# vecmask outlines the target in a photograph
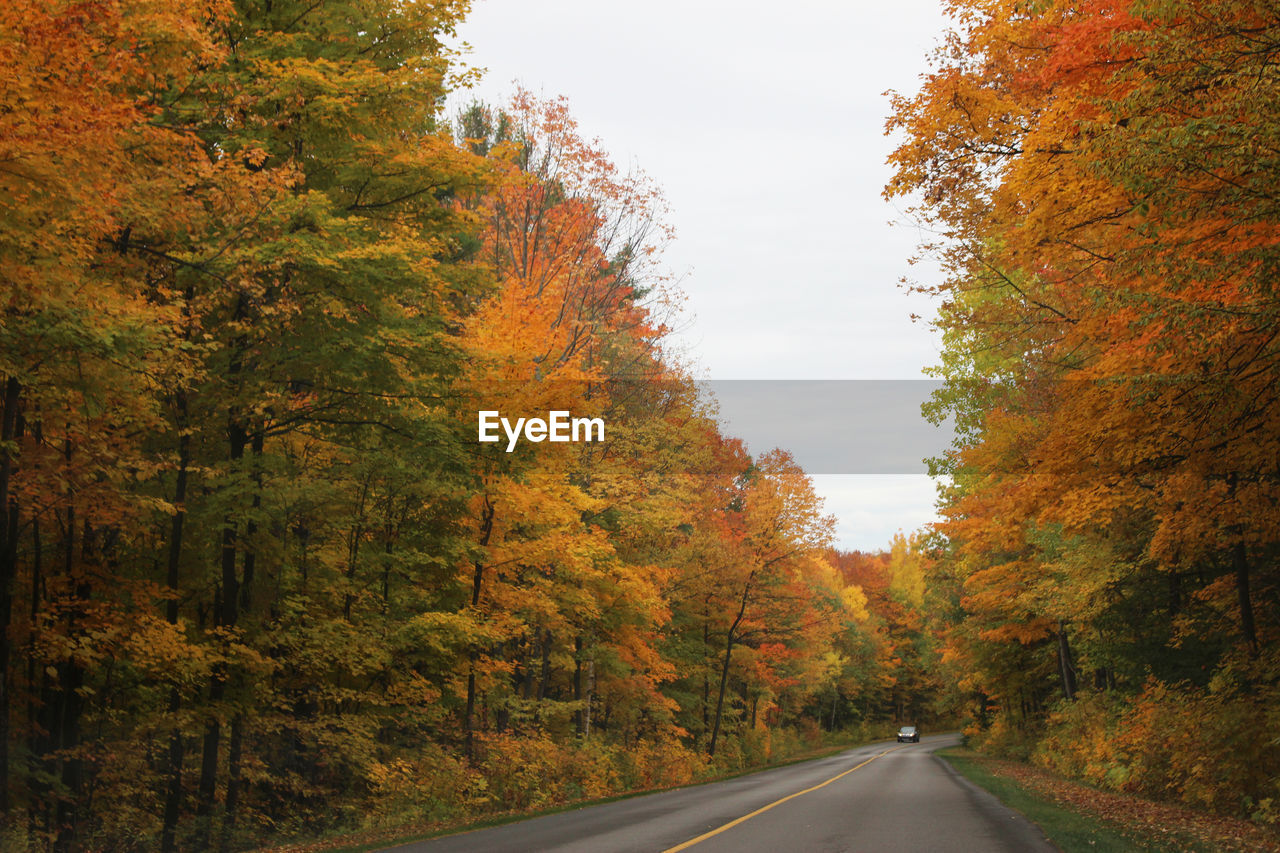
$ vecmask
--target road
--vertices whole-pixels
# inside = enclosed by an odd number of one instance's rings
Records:
[[[513,853],[527,851],[557,851],[561,853],[655,853],[688,850],[698,853],[811,853],[846,851],[959,851],[966,853],[1055,851],[1035,826],[956,774],[934,751],[958,743],[956,734],[925,737],[920,744],[879,743],[861,746],[839,754],[713,783],[647,795],[393,848],[399,853]]]

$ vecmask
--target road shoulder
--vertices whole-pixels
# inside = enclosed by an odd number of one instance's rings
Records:
[[[1097,790],[1021,763],[990,758],[961,748],[939,751],[938,756],[965,777],[1038,825],[1052,842],[1067,853],[1086,851],[1097,853],[1132,851],[1263,851],[1280,853],[1280,837],[1248,821],[1209,815],[1183,807],[1150,801],[1135,796]]]

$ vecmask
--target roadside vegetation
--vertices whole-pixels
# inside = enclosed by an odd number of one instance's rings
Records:
[[[940,755],[961,774],[1037,824],[1053,843],[1068,853],[1079,851],[1151,851],[1155,853],[1212,853],[1216,851],[1280,851],[1280,839],[1266,829],[1240,819],[1213,817],[1200,810],[1164,804],[1130,795],[1108,793],[1017,762],[989,758],[961,748],[941,751]]]
[[[403,813],[386,826],[370,825],[358,831],[333,832],[263,849],[264,853],[321,853],[326,850],[344,853],[383,849],[387,846],[466,832],[590,806],[613,802],[660,791],[721,781],[739,776],[827,756],[861,744],[889,739],[894,726],[888,723],[870,729],[871,734],[861,735],[855,730],[821,734],[814,740],[798,739],[788,748],[776,746],[769,760],[726,771],[707,764],[693,779],[648,787],[627,787],[618,792],[587,798],[564,798],[539,807],[511,809],[498,802],[489,803],[487,810],[427,820],[410,820],[411,813]]]
[[[747,453],[666,346],[680,298],[660,262],[671,233],[657,186],[581,136],[565,103],[516,91],[508,103],[441,107],[473,77],[444,46],[468,9],[464,0],[199,0],[13,0],[0,6],[0,847],[6,850],[236,850],[331,832],[470,819],[731,774],[884,725],[966,719],[972,745],[1119,794],[1139,794],[1274,828],[1280,821],[1280,179],[1280,22],[1272,2],[954,0],[956,26],[919,93],[897,97],[889,129],[900,138],[889,195],[913,199],[945,262],[937,324],[944,346],[933,416],[956,418],[958,445],[938,461],[944,523],[876,554],[838,553],[811,481],[784,450]],[[479,443],[478,412],[602,419],[604,443]]]
[[[1011,778],[992,771],[988,762],[973,754],[948,749],[939,754],[965,777],[998,798],[1001,802],[1020,813],[1037,825],[1051,842],[1066,853],[1086,850],[1101,853],[1128,853],[1132,851],[1164,851],[1171,848],[1153,846],[1125,834],[1119,826],[1109,825],[1093,816],[1072,811],[1023,787]]]
[[[1132,793],[1277,827],[1280,820],[1280,495],[1280,213],[1274,189],[1280,176],[1280,23],[1274,3],[1245,0],[1179,2],[958,0],[950,5],[956,24],[918,92],[897,97],[889,129],[901,135],[888,195],[912,200],[945,269],[936,324],[944,344],[932,416],[954,416],[960,438],[934,466],[944,485],[928,580],[954,701],[968,708],[970,743],[985,754],[1015,758],[1109,791]]]
[[[930,720],[934,646],[916,613],[922,559],[914,542],[866,559],[831,551],[831,526],[805,474],[784,451],[747,453],[664,344],[679,300],[659,261],[670,235],[661,194],[643,174],[622,171],[578,131],[565,103],[517,91],[507,104],[472,104],[449,116],[441,105],[473,77],[444,46],[468,8],[462,0],[160,3],[149,0],[18,0],[0,5],[0,846],[7,850],[236,850],[331,831],[457,820],[681,783],[754,766],[896,719]],[[605,442],[479,443],[479,412],[544,419],[554,410],[605,423]]]

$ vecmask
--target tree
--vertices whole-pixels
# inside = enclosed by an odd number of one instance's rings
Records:
[[[947,271],[940,323],[947,349],[939,371],[949,385],[936,405],[957,412],[963,431],[956,450],[937,465],[955,478],[945,504],[948,560],[964,584],[966,617],[980,642],[1005,642],[1005,650],[970,647],[989,694],[1020,682],[1025,651],[1036,648],[1068,701],[1091,670],[1096,688],[1138,691],[1148,672],[1186,678],[1219,696],[1272,678],[1274,623],[1260,619],[1254,602],[1277,581],[1266,560],[1275,551],[1274,379],[1276,318],[1271,307],[1276,211],[1261,187],[1275,176],[1264,129],[1254,121],[1275,111],[1274,87],[1254,85],[1277,35],[1273,11],[1256,4],[1046,4],[1031,18],[1013,4],[994,2],[956,6],[961,29],[937,57],[937,68],[914,98],[898,98],[891,127],[905,131],[889,193],[920,192],[921,214],[944,234]],[[1047,685],[1043,678],[1029,697],[1033,713],[1043,704]]]

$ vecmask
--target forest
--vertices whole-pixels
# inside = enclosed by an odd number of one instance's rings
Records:
[[[642,173],[621,171],[577,129],[564,101],[517,91],[507,104],[443,108],[473,77],[446,45],[466,10],[465,2],[209,0],[15,0],[0,7],[0,386],[0,805],[4,850],[232,850],[385,826],[438,823],[692,781],[934,715],[920,540],[901,537],[885,554],[839,554],[809,480],[784,450],[752,454],[717,426],[713,401],[700,398],[688,368],[663,348],[680,297],[659,263],[670,234],[662,195]],[[477,412],[543,413],[560,409],[608,423],[607,442],[516,445],[476,442]]]
[[[912,206],[944,275],[919,287],[938,305],[942,387],[925,414],[958,425],[954,448],[932,462],[943,521],[874,553],[840,552],[811,480],[784,448],[754,453],[722,429],[689,364],[668,345],[682,296],[660,261],[674,235],[658,184],[582,135],[565,101],[516,90],[508,102],[448,108],[477,78],[451,46],[466,0],[9,0],[0,10],[0,848],[18,851],[240,850],[387,827],[437,825],[711,778],[829,745],[885,737],[897,723],[962,727],[971,746],[1090,783],[1275,825],[1280,818],[1280,300],[1280,8],[1261,0],[950,0],[953,23],[918,91],[892,96],[890,197]],[[564,410],[608,425],[604,442],[477,442],[477,412],[529,415]]]
[[[921,285],[939,300],[943,354],[931,416],[955,418],[960,438],[932,467],[945,485],[927,585],[954,608],[939,639],[950,683],[969,706],[971,742],[1107,789],[1139,793],[1274,825],[1280,817],[1280,371],[1280,205],[1280,6],[1252,0],[953,1],[948,5],[957,27],[939,47],[918,92],[896,95],[889,131],[900,135],[887,195],[910,202],[944,264],[943,281]]]

